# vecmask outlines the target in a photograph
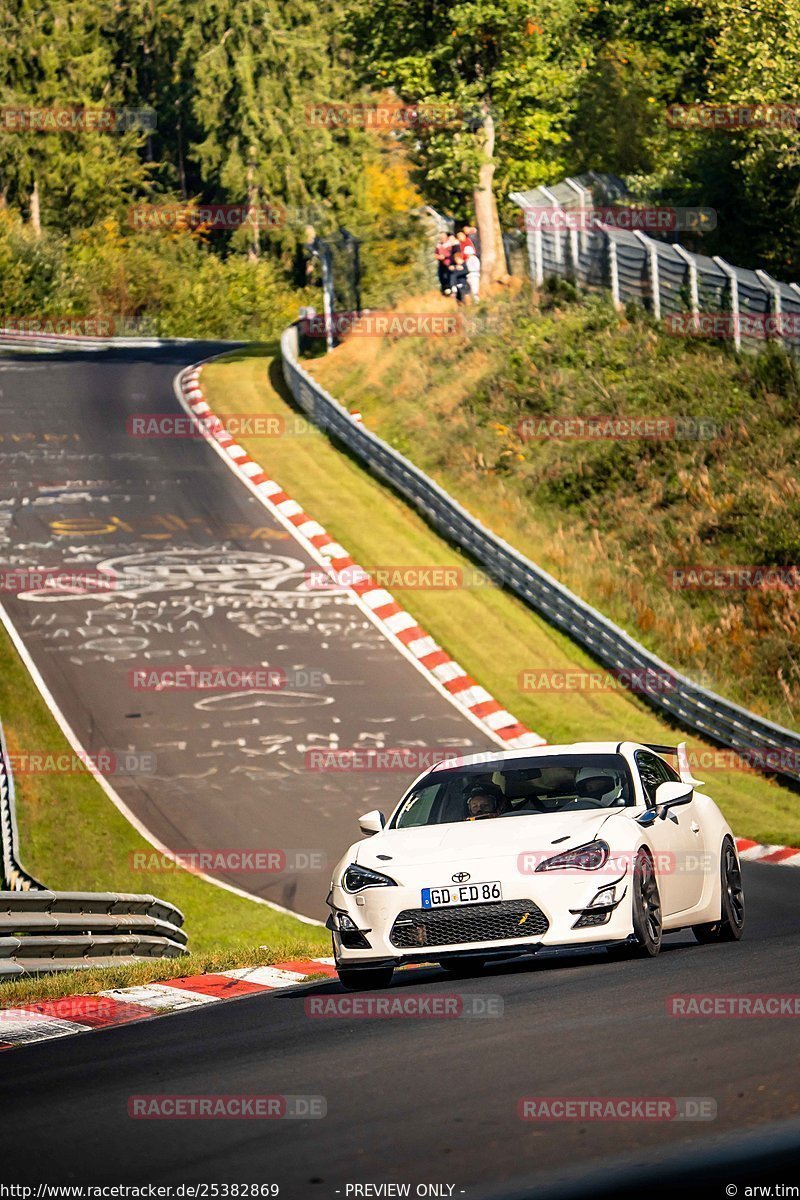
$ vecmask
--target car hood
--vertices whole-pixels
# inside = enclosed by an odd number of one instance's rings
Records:
[[[357,863],[390,874],[392,863],[408,867],[454,861],[460,865],[467,862],[516,856],[522,853],[532,853],[544,858],[593,840],[608,820],[623,817],[626,810],[614,809],[569,813],[541,814],[419,827],[402,830],[385,830],[356,845]]]

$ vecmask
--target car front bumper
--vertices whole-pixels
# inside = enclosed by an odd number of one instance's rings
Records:
[[[354,895],[334,884],[328,901],[332,911],[328,923],[332,933],[335,961],[341,967],[376,967],[475,955],[481,957],[531,954],[540,950],[574,948],[624,942],[632,933],[629,874],[612,881],[593,872],[551,873],[503,882],[503,899],[495,903],[449,906],[423,910],[420,885],[368,888]],[[591,902],[601,889],[613,886],[615,890],[613,907],[591,908]],[[351,923],[352,929],[341,929],[342,915]],[[587,911],[592,917],[592,924],[580,924]]]

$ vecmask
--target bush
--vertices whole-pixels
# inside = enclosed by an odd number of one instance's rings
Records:
[[[100,316],[113,320],[117,333],[140,332],[167,336],[212,337],[251,340],[273,339],[288,322],[296,318],[299,305],[314,302],[311,294],[292,289],[279,267],[269,258],[251,261],[241,254],[217,255],[200,237],[188,232],[124,232],[113,219],[68,236],[48,232],[37,238],[8,212],[0,220],[0,282],[6,316]]]

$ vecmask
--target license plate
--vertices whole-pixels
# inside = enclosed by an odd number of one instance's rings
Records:
[[[502,890],[499,881],[442,887],[422,888],[422,909],[429,909],[443,906],[456,905],[464,905],[497,901],[502,900]]]

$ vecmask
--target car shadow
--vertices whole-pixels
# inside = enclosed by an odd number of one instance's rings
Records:
[[[502,960],[484,967],[466,976],[454,976],[435,963],[405,967],[397,969],[388,989],[365,989],[349,991],[335,978],[315,981],[298,989],[279,993],[275,999],[296,1002],[310,996],[338,994],[379,994],[388,990],[398,990],[445,983],[452,984],[496,977],[556,971],[560,972],[590,965],[594,968],[610,967],[619,968],[629,962],[646,961],[631,954],[629,958],[620,958],[601,948],[580,949],[557,953],[550,951],[522,958]],[[690,937],[680,933],[668,935],[671,940],[663,940],[661,955],[701,947]]]

